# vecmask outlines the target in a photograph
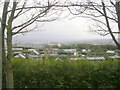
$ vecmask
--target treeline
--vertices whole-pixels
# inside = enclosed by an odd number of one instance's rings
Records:
[[[117,49],[117,47],[113,45],[100,45],[86,44],[71,44],[67,45],[63,44],[59,47],[58,45],[48,46],[50,45],[45,45],[45,47],[52,48],[66,49],[71,49],[75,48],[79,50],[84,49],[94,49],[92,50],[97,49],[108,50],[108,49],[112,50]]]
[[[19,60],[13,59],[12,62],[14,74],[14,82],[15,88],[116,88],[120,86],[119,79],[120,81],[119,72],[119,62],[116,60],[111,61],[95,62],[83,60],[76,61],[70,62],[63,60],[24,60]],[[5,87],[5,83],[4,81],[5,77],[4,76],[6,75],[3,75],[3,87]]]

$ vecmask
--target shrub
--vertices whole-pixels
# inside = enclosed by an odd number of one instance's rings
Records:
[[[12,62],[14,70],[14,79],[15,87],[18,88],[26,88],[24,87],[31,88],[106,88],[110,87],[112,88],[117,87],[119,86],[118,81],[118,61],[107,61],[97,62],[82,60],[75,61],[69,62],[66,60],[57,60],[59,61],[53,60],[19,60],[13,59]]]

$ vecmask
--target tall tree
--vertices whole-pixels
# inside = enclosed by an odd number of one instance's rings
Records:
[[[2,89],[2,35],[1,22],[1,17],[0,19],[0,89]]]
[[[18,1],[20,0],[13,0],[12,2],[9,0],[5,0],[4,3],[3,7],[2,20],[2,25],[1,23],[2,29],[2,54],[3,62],[6,78],[6,87],[9,88],[14,88],[13,70],[11,63],[12,55],[12,37],[17,34],[28,32],[35,29],[36,25],[33,23],[38,22],[48,22],[56,20],[61,13],[61,10],[59,13],[58,10],[55,8],[52,7],[58,3],[56,0],[46,0],[43,2],[42,0],[40,1],[31,0],[31,3],[26,0],[19,2]],[[29,29],[32,24],[34,28]],[[5,44],[5,40],[6,42],[6,47]],[[6,31],[6,35],[5,33]],[[7,50],[7,54],[6,52]],[[21,18],[23,19],[20,19]]]
[[[10,1],[5,0],[5,1],[3,9],[2,18],[1,24],[2,34],[2,57],[3,63],[6,67],[7,65],[6,60],[7,62],[7,59],[5,53],[5,44],[4,39],[5,35],[4,37],[5,33],[5,31],[7,18],[7,13],[9,2]],[[6,74],[6,77],[7,87],[13,87],[13,79],[12,81],[9,77],[8,79],[9,75],[8,77],[9,73],[8,75]],[[6,72],[8,71],[9,72],[6,68]],[[9,67],[9,66],[8,65],[8,67]],[[11,78],[12,78],[12,77],[11,76]],[[10,80],[11,80],[11,81],[10,82]],[[11,84],[12,84],[12,85],[11,86]],[[6,63],[6,64],[5,64],[5,63]]]
[[[117,2],[114,0],[100,0],[96,1],[92,0],[85,0],[84,2],[80,1],[79,2],[79,3],[83,3],[81,7],[84,7],[84,11],[85,12],[81,13],[80,14],[81,10],[76,8],[74,9],[72,9],[68,8],[71,14],[72,13],[74,15],[78,15],[76,16],[81,17],[88,18],[94,21],[95,22],[93,26],[92,24],[90,27],[90,30],[93,32],[95,32],[99,34],[104,36],[109,35],[111,36],[114,42],[118,47],[120,50],[120,41],[119,43],[118,39],[115,34],[119,35],[120,33],[120,1],[118,0]],[[79,6],[78,4],[74,2],[70,2],[71,4],[75,6]],[[117,28],[118,26],[118,30],[116,30]]]

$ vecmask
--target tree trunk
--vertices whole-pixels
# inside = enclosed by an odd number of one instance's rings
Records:
[[[4,62],[5,71],[6,79],[6,88],[9,88],[7,89],[12,88],[13,90],[14,86],[14,82],[13,75],[13,70],[11,62],[12,54],[12,34],[10,28],[7,28],[7,42],[6,40],[7,44],[7,55],[5,55]],[[7,57],[6,58],[6,56],[7,56]]]
[[[14,88],[14,86],[13,82],[14,84],[13,79],[13,70],[10,62],[7,58],[5,61],[5,68],[6,80],[6,86],[9,90],[9,88]]]
[[[120,1],[118,2],[116,2],[116,10],[118,21],[118,32],[120,32]],[[118,41],[120,44],[120,34],[118,34]],[[120,54],[119,53],[119,55],[120,55]]]
[[[2,89],[2,44],[0,44],[0,90]],[[2,35],[1,22],[1,17],[0,19],[0,43],[2,43]]]
[[[2,27],[2,59],[3,63],[6,76],[6,88],[13,88],[13,72],[10,61],[6,56],[5,49],[5,44],[4,37],[5,33],[4,35],[5,31],[7,18],[7,13],[9,2],[9,0],[5,0],[3,11],[2,18],[1,29]]]
[[[105,17],[104,15],[105,18],[108,30],[112,38],[116,45],[117,45],[118,49],[120,49],[120,44],[117,40],[113,34],[112,30],[111,30],[107,16],[107,15],[104,2],[102,2],[103,10]]]
[[[116,10],[118,21],[118,28],[120,33],[120,1],[118,2],[116,2]]]
[[[1,26],[2,30],[2,58],[4,61],[5,57],[5,49],[4,36],[6,25],[7,17],[7,13],[9,2],[9,0],[5,0],[3,11],[2,18]]]
[[[7,44],[7,60],[6,58],[5,63],[6,77],[6,84],[7,88],[14,88],[14,81],[13,74],[13,70],[11,62],[12,56],[12,33],[11,29],[12,23],[9,23],[7,26],[7,42],[6,40]]]
[[[14,16],[17,3],[16,0],[14,0],[13,4],[12,11],[8,20],[7,25],[8,23],[7,28],[7,42],[6,40],[7,44],[7,57],[5,61],[5,65],[6,75],[6,82],[7,88],[14,88],[14,81],[13,74],[13,70],[11,62],[12,56],[12,23],[14,19]]]

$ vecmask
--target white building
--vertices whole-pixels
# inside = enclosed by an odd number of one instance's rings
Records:
[[[120,56],[116,55],[112,56],[109,56],[109,58],[114,59],[120,59]]]
[[[39,55],[39,53],[34,49],[28,49],[28,51],[32,51],[33,52],[37,55]]]
[[[105,58],[103,57],[87,57],[88,60],[95,61],[105,60]]]
[[[19,53],[13,57],[17,58],[21,58],[25,59],[26,57],[21,53]]]
[[[78,52],[74,52],[74,56],[78,56],[79,55]]]
[[[83,54],[84,53],[88,53],[92,51],[89,49],[82,49]]]
[[[115,54],[115,51],[113,50],[107,50],[106,53],[111,54]]]
[[[64,52],[69,52],[73,53],[77,51],[76,49],[63,49]]]
[[[12,50],[15,51],[22,51],[24,49],[22,48],[16,47],[15,49],[13,46]]]

